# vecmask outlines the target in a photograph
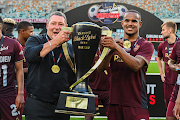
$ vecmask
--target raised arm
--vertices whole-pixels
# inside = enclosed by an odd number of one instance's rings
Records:
[[[60,31],[56,37],[48,42],[46,42],[43,46],[42,50],[40,52],[40,57],[44,57],[52,50],[58,46],[63,44],[63,43],[68,41],[69,39],[69,35],[72,34],[68,31]]]

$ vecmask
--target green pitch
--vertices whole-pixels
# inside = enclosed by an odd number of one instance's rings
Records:
[[[155,64],[154,62],[150,62],[148,66],[147,73],[160,73],[159,70],[158,65],[155,61]]]

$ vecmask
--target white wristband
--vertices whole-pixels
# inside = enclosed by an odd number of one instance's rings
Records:
[[[48,41],[48,42],[50,46],[51,52],[52,50],[52,46],[50,41]]]

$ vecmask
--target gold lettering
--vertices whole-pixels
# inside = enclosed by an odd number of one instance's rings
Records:
[[[117,55],[114,56],[114,61],[119,62],[123,62],[123,60]]]
[[[169,53],[165,53],[165,57],[169,57],[170,55],[167,54]]]
[[[88,42],[81,41],[80,44],[88,44]]]
[[[114,61],[115,61],[120,58],[118,55],[115,55],[114,57]]]
[[[90,49],[90,46],[78,46],[78,49]]]

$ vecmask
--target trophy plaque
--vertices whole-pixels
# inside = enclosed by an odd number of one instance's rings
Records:
[[[89,79],[88,75],[89,76],[98,66],[102,61],[106,54],[108,50],[108,48],[104,49],[101,56],[99,60],[99,62],[92,67],[92,62],[93,64],[94,57],[98,48],[101,37],[102,32],[101,27],[100,27],[96,24],[89,22],[81,22],[74,24],[72,27],[72,42],[75,62],[74,65],[74,69],[76,78],[76,82],[72,85],[70,87],[71,92],[61,91],[56,110],[54,111],[57,113],[71,114],[80,115],[94,115],[96,114],[96,110],[95,103],[97,103],[97,95],[92,94],[92,91],[88,85]],[[62,45],[63,49],[65,49],[66,48],[64,44]],[[63,50],[66,55],[65,51],[68,52],[65,50]],[[66,28],[61,28],[64,29]]]

